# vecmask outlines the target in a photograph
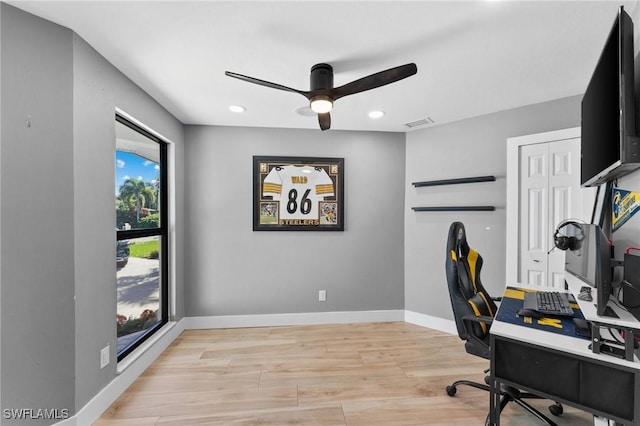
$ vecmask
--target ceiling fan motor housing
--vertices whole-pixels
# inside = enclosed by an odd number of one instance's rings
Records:
[[[314,65],[311,69],[310,80],[310,86],[312,92],[318,89],[333,89],[333,69],[331,65],[324,63]]]

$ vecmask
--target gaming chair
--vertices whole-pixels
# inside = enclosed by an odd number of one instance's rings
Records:
[[[450,227],[447,241],[446,254],[446,277],[458,335],[465,343],[465,352],[490,360],[490,327],[497,310],[496,301],[501,300],[491,298],[482,284],[480,274],[483,264],[483,260],[479,253],[472,249],[468,244],[464,225],[460,222],[453,222]],[[516,403],[548,425],[556,424],[533,407],[522,400],[524,398],[541,398],[536,395],[524,392],[509,386],[502,386],[501,390],[500,412],[510,400]],[[491,391],[488,384],[489,377],[485,377],[485,384],[464,380],[459,380],[446,387],[447,394],[452,397],[456,394],[457,386],[464,385],[487,391]],[[548,407],[550,411],[555,416],[562,414],[563,406],[557,403]]]

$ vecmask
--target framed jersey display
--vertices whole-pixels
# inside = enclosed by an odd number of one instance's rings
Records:
[[[344,231],[344,158],[291,157],[253,156],[253,165],[254,205],[253,210],[253,231],[271,230],[292,231]]]

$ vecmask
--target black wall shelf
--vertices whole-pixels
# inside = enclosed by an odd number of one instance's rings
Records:
[[[463,178],[449,179],[439,180],[425,181],[415,182],[411,183],[416,187],[437,186],[441,185],[462,184],[470,183],[487,182],[494,181],[496,180],[495,176],[490,175],[488,176],[483,176]]]
[[[411,184],[415,187],[421,187],[434,186],[458,184],[485,182],[491,182],[496,180],[495,176],[491,175],[486,176],[481,176],[462,178],[414,182]],[[432,206],[430,207],[412,207],[412,210],[419,212],[456,211],[495,211],[495,206]]]
[[[434,206],[432,207],[412,207],[412,211],[413,210],[417,212],[422,212],[431,211],[429,212],[438,211],[495,211],[495,206]]]

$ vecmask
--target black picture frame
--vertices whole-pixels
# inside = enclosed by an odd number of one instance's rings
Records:
[[[344,158],[273,156],[253,156],[253,231],[344,231]]]

